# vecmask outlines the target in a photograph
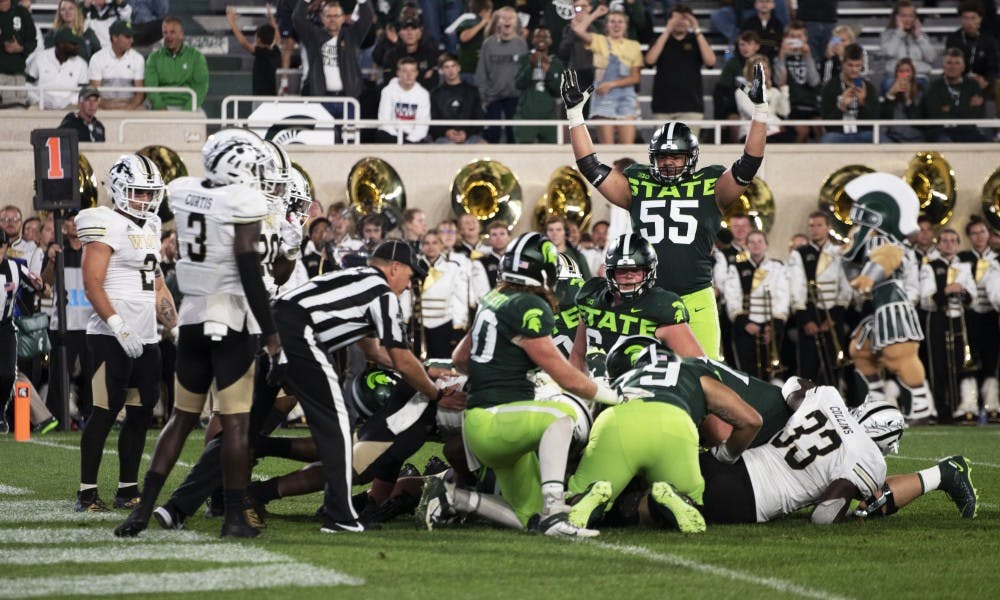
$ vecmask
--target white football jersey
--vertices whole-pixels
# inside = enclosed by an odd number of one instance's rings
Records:
[[[103,286],[115,310],[136,334],[140,335],[144,344],[157,343],[159,339],[156,329],[155,300],[155,278],[161,257],[160,252],[161,221],[156,215],[146,219],[141,226],[128,217],[107,206],[82,210],[75,219],[79,238],[84,244],[99,242],[111,247],[112,252]],[[109,325],[94,312],[90,317],[87,327],[87,334],[114,335]]]
[[[210,321],[223,324],[235,331],[247,330],[252,333],[259,333],[259,328],[249,310],[238,271],[234,246],[235,240],[235,226],[263,221],[268,215],[267,201],[261,192],[244,185],[206,187],[200,178],[184,177],[173,180],[167,187],[170,206],[175,215],[179,259],[176,268],[178,286],[184,297],[179,313],[180,325],[198,324]]]
[[[269,206],[270,211],[261,223],[261,233],[258,247],[262,268],[262,278],[270,297],[274,298],[277,294],[277,286],[274,279],[273,270],[273,264],[278,254],[281,241],[281,220],[285,218],[286,211],[281,203]]]
[[[851,414],[837,390],[827,385],[809,391],[800,407],[789,419],[785,427],[766,444],[746,451],[742,455],[753,487],[758,522],[764,522],[819,502],[832,481],[843,479],[850,481],[865,498],[872,497],[885,481],[887,466],[881,451]]]

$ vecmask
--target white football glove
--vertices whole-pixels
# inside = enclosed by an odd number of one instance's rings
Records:
[[[143,344],[141,339],[131,329],[120,315],[115,314],[107,319],[107,323],[114,333],[118,341],[127,355],[134,360],[143,354]]]
[[[617,391],[609,387],[604,383],[600,381],[595,381],[596,387],[596,391],[591,401],[602,404],[614,406],[622,403],[622,399]]]
[[[298,258],[304,234],[304,229],[297,219],[291,221],[284,219],[281,224],[280,230],[281,244],[281,253],[290,260],[295,260]]]
[[[725,442],[724,442],[711,449],[712,456],[722,463],[729,464],[733,464],[738,460],[739,455],[733,455],[729,449]]]

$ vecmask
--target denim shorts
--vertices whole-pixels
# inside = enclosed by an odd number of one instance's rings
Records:
[[[633,88],[616,88],[604,95],[595,94],[591,96],[590,118],[599,117],[614,119],[620,119],[639,118],[640,110],[638,99]]]

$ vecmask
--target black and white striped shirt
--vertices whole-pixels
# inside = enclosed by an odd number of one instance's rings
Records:
[[[8,323],[12,317],[16,301],[16,297],[23,280],[28,282],[28,269],[24,264],[13,259],[7,258],[0,261],[0,299],[2,299],[2,312],[0,312],[0,323]]]
[[[366,266],[334,271],[317,276],[301,286],[279,295],[277,304],[292,303],[306,310],[309,314],[317,340],[326,352],[335,351],[365,337],[376,337],[385,348],[408,348],[399,299],[390,288],[384,275],[376,268]]]

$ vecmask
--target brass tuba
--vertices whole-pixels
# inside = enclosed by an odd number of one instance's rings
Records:
[[[501,220],[507,223],[508,229],[512,230],[519,219],[522,211],[522,194],[520,184],[511,170],[500,162],[489,159],[479,159],[471,162],[464,166],[453,179],[451,190],[451,198],[452,208],[455,215],[472,214],[480,223],[481,231],[484,231],[490,222]]]
[[[920,151],[912,158],[903,177],[904,181],[913,188],[920,202],[920,214],[929,217],[936,229],[944,225],[952,216],[956,201],[956,189],[954,173],[949,164],[937,151]]]
[[[80,193],[80,209],[93,208],[98,206],[98,193],[95,175],[91,163],[81,151],[78,156],[78,185]]]
[[[983,215],[990,228],[996,233],[1000,235],[1000,167],[993,172],[983,185],[982,194],[982,209]]]
[[[561,166],[551,175],[545,192],[537,204],[534,213],[534,223],[536,230],[540,231],[544,230],[546,220],[552,216],[562,217],[575,224],[582,231],[588,227],[592,214],[592,209],[590,191],[584,178],[575,168],[568,166]]]
[[[744,215],[750,218],[756,228],[767,233],[773,225],[775,214],[775,206],[773,193],[768,184],[758,177],[754,177],[737,202],[734,202],[727,207],[723,215],[723,221],[728,229],[729,219],[734,216]]]
[[[183,161],[176,152],[168,147],[160,145],[148,145],[135,153],[148,158],[158,167],[164,184],[168,184],[176,178],[188,176],[188,171]],[[171,221],[174,217],[169,205],[169,199],[165,193],[157,214],[163,222]]]
[[[850,216],[853,200],[844,193],[845,186],[856,177],[868,173],[874,172],[874,169],[864,165],[853,164],[842,167],[831,173],[824,181],[819,191],[818,208],[831,216],[831,235],[839,241],[845,244],[849,239],[850,231],[853,225]]]
[[[406,208],[406,193],[400,177],[393,167],[382,159],[375,157],[365,157],[358,161],[351,169],[348,176],[347,189],[348,197],[351,208],[357,215],[379,214],[388,221],[388,229],[393,228]]]

